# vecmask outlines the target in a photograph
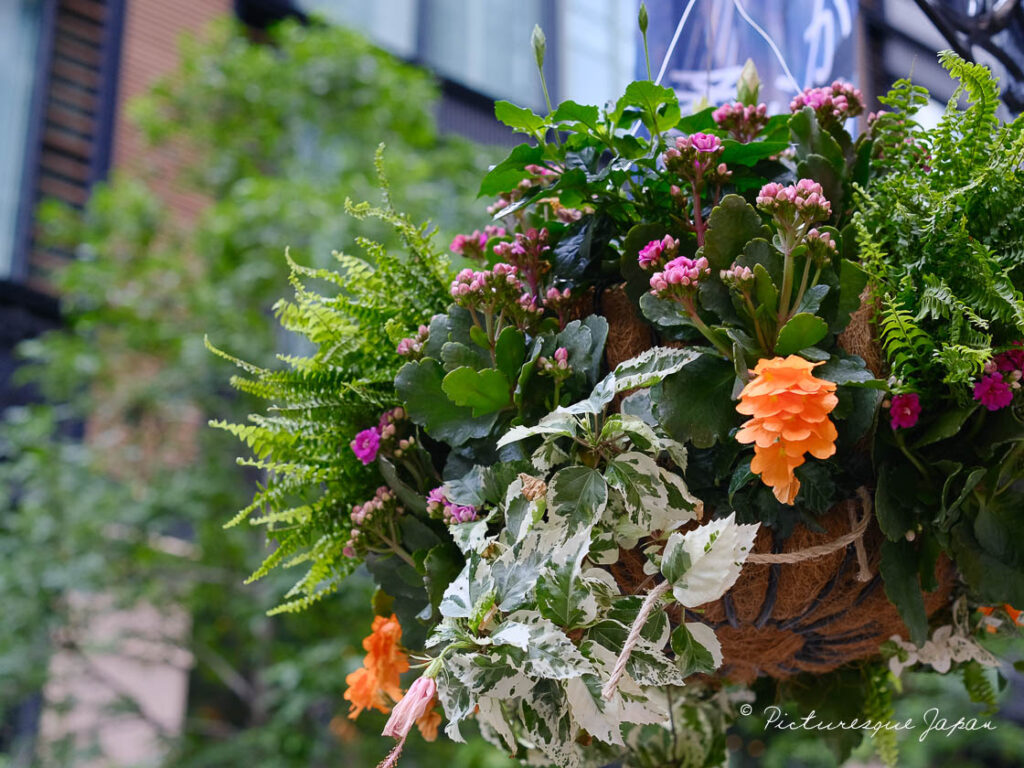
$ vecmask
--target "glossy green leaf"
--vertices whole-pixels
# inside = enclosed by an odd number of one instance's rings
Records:
[[[776,355],[789,355],[814,345],[828,334],[828,327],[825,321],[815,315],[807,313],[801,313],[792,317],[780,330],[775,347]]]

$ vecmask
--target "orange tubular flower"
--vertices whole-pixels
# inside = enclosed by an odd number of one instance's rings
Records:
[[[408,658],[400,647],[402,629],[394,613],[390,618],[379,616],[374,618],[371,634],[362,642],[367,654],[363,664],[375,676],[379,688],[394,701],[401,699],[400,675],[410,669]]]
[[[777,500],[792,506],[800,487],[794,470],[805,462],[805,455],[809,453],[819,459],[828,458],[835,453],[836,428],[827,415],[837,406],[836,383],[813,377],[813,368],[823,363],[812,363],[795,355],[760,360],[754,370],[755,376],[743,389],[736,410],[751,417],[738,432],[735,438],[742,444],[754,443],[755,455],[751,463],[751,471],[759,475],[764,483],[772,488]]]
[[[374,618],[371,634],[362,642],[367,653],[362,667],[346,677],[347,689],[343,697],[351,703],[349,718],[354,719],[365,709],[376,709],[384,713],[391,712],[390,701],[399,701],[403,695],[400,685],[400,675],[409,669],[408,657],[400,648],[402,631],[396,615],[387,618],[380,616]]]
[[[424,739],[429,742],[435,741],[438,734],[438,729],[442,719],[441,715],[436,710],[436,697],[430,704],[426,712],[416,721],[416,725]]]

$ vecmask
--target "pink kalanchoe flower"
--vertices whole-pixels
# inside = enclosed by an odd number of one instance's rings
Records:
[[[893,430],[914,427],[918,421],[921,410],[919,395],[913,392],[893,395],[890,411],[891,426]]]
[[[806,89],[791,101],[790,108],[792,112],[797,112],[808,106],[815,111],[820,122],[824,124],[837,121],[841,122],[864,111],[864,100],[862,92],[850,84],[837,80],[829,86]]]
[[[432,706],[436,693],[436,684],[433,678],[423,676],[414,681],[407,693],[396,704],[387,723],[382,731],[382,735],[404,741],[415,724]]]
[[[651,293],[661,298],[685,299],[693,296],[701,279],[711,273],[707,258],[701,257],[695,260],[685,256],[679,256],[666,264],[664,270],[653,275],[650,280]]]
[[[642,269],[649,269],[658,267],[667,259],[674,258],[678,251],[679,241],[671,236],[667,235],[660,240],[652,240],[639,251],[638,262]]]
[[[447,500],[444,493],[444,485],[433,488],[428,494],[426,500],[426,512],[431,518],[438,519],[442,519]]]
[[[697,152],[706,153],[721,151],[722,145],[721,140],[715,135],[698,132],[693,134],[689,137],[692,146]]]
[[[380,444],[380,433],[377,427],[366,429],[358,433],[349,445],[357,458],[365,465],[372,463],[376,459]]]
[[[988,410],[993,411],[999,410],[1011,404],[1013,397],[1013,392],[1002,376],[996,373],[984,376],[975,384],[973,392],[974,399],[980,401]]]
[[[755,106],[736,103],[723,105],[712,112],[712,117],[719,127],[728,131],[736,140],[746,143],[752,141],[768,123],[767,110],[767,105],[761,104]]]
[[[481,255],[486,244],[488,238],[486,234],[476,230],[470,234],[460,234],[455,237],[450,245],[450,250],[455,253],[469,257],[477,257]]]
[[[558,367],[564,369],[568,368],[568,350],[564,347],[559,347],[554,351],[553,357]]]
[[[755,277],[752,269],[748,267],[738,265],[734,263],[729,269],[720,271],[720,278],[727,286],[742,291],[748,291],[753,288]]]
[[[444,510],[443,517],[445,522],[450,525],[471,522],[477,519],[477,511],[475,507],[467,505],[459,505],[447,503]]]
[[[996,370],[1009,372],[1018,371],[1024,371],[1024,347],[1021,342],[1015,342],[1012,348],[996,355],[993,360],[995,364]]]

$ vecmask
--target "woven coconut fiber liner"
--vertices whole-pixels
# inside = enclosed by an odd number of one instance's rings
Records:
[[[896,609],[886,596],[878,570],[882,534],[874,522],[863,518],[851,528],[850,512],[862,506],[857,499],[841,503],[819,520],[824,530],[818,533],[800,524],[786,540],[777,541],[771,529],[761,527],[754,548],[735,585],[721,600],[687,611],[686,620],[705,622],[714,628],[722,646],[724,662],[720,674],[733,681],[748,683],[760,676],[786,678],[804,672],[825,673],[851,661],[876,655],[881,644],[896,634],[906,638],[909,634]],[[620,550],[620,560],[611,570],[624,593],[644,593],[652,587],[652,579],[643,572],[644,556],[637,550]],[[949,560],[942,556],[936,566],[937,589],[924,595],[928,616],[948,603],[954,582],[954,570]],[[682,619],[678,607],[668,613],[676,625]],[[758,562],[759,556],[776,562]],[[864,545],[858,554],[858,541]]]
[[[714,627],[723,649],[724,663],[720,674],[737,682],[750,682],[759,676],[786,678],[803,672],[824,673],[855,660],[876,655],[881,644],[896,634],[907,637],[907,628],[885,593],[878,570],[883,535],[870,516],[870,494],[863,488],[859,498],[840,503],[820,519],[821,532],[799,524],[788,538],[778,541],[772,529],[761,527],[754,549],[734,587],[720,600],[687,613],[687,619],[704,621]],[[599,310],[610,321],[606,360],[611,369],[650,348],[654,342],[650,327],[637,313],[621,285],[602,291]],[[877,377],[884,371],[884,360],[871,326],[875,309],[867,292],[838,341],[846,351],[861,356]],[[639,551],[623,550],[612,572],[624,593],[645,593],[652,587],[652,578],[643,573],[644,557]],[[937,590],[925,594],[925,608],[929,615],[948,603],[956,574],[950,561],[942,556],[936,566]],[[682,618],[677,607],[671,617],[677,624]]]

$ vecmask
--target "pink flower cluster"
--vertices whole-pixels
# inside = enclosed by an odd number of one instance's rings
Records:
[[[450,250],[455,253],[472,258],[483,258],[484,250],[489,239],[506,236],[506,231],[503,227],[488,225],[483,231],[475,230],[470,234],[458,234],[450,244]]]
[[[347,557],[356,557],[361,545],[366,539],[365,530],[372,524],[387,515],[399,515],[404,511],[398,504],[394,493],[387,486],[380,486],[376,491],[373,498],[363,504],[353,506],[350,518],[353,525],[346,543],[343,548],[343,554]]]
[[[753,140],[768,123],[767,104],[760,104],[756,106],[746,105],[739,102],[732,104],[727,104],[719,107],[712,112],[712,117],[719,127],[730,132],[733,137],[740,142],[747,143]]]
[[[809,105],[816,113],[819,121],[823,124],[836,121],[842,122],[863,112],[865,104],[862,92],[850,84],[837,80],[829,86],[806,89],[792,100],[790,106],[791,111],[795,113]]]
[[[1024,347],[1021,342],[1015,342],[1010,349],[996,355],[986,364],[982,378],[974,384],[973,397],[992,412],[1008,406],[1012,403],[1015,391],[1021,389],[1021,380],[1024,375]]]
[[[545,253],[550,251],[548,228],[536,229],[532,228],[524,232],[516,233],[515,240],[502,242],[495,245],[494,252],[498,258],[506,259],[511,265],[515,266],[528,286],[532,296],[539,299],[541,278],[550,269],[550,265],[544,258]]]
[[[758,207],[774,216],[780,225],[788,228],[801,223],[807,225],[827,219],[831,214],[831,203],[824,197],[821,185],[813,180],[804,178],[799,180],[795,185],[785,186],[774,181],[763,186],[756,199]]]
[[[892,429],[911,428],[917,424],[921,411],[920,399],[918,394],[914,392],[893,395],[890,407],[890,421]]]
[[[667,235],[660,240],[652,240],[639,251],[638,262],[641,268],[647,270],[659,268],[667,260],[674,258],[678,252],[679,240]]]
[[[542,356],[538,359],[537,364],[540,372],[554,377],[559,380],[567,378],[571,375],[572,371],[568,362],[568,350],[564,347],[559,347],[554,352],[551,359]]]
[[[808,253],[810,257],[816,264],[823,265],[831,259],[832,255],[836,253],[836,244],[829,232],[821,232],[816,228],[812,228],[805,235],[804,242],[808,248]]]
[[[518,277],[518,268],[506,263],[498,263],[490,270],[475,271],[467,268],[458,273],[451,285],[451,294],[456,304],[471,310],[494,314],[508,312],[517,319],[528,322],[540,315],[541,311],[537,306],[533,296],[525,292],[524,285]]]
[[[752,268],[738,265],[734,263],[726,270],[720,271],[720,277],[723,283],[730,287],[743,292],[749,291],[753,286],[755,278]]]
[[[458,505],[448,500],[444,493],[444,486],[439,486],[428,492],[426,510],[429,516],[436,519],[442,519],[448,525],[471,522],[478,518],[477,508],[467,505]]]
[[[724,164],[717,162],[724,148],[719,138],[713,134],[695,133],[691,135],[676,138],[676,146],[663,153],[662,158],[668,170],[691,182],[699,188],[708,182],[721,184],[730,177],[731,173]]]
[[[415,360],[420,358],[424,344],[426,343],[429,337],[429,328],[425,325],[420,325],[417,332],[416,336],[402,339],[397,346],[397,354],[403,357]]]
[[[357,458],[366,466],[376,460],[377,456],[384,444],[393,439],[396,433],[396,422],[404,420],[406,416],[403,407],[397,407],[382,413],[377,426],[365,429],[359,432],[351,442],[350,447]],[[400,441],[400,448],[408,448],[414,441],[414,437],[407,440]]]
[[[690,299],[696,291],[700,281],[704,277],[710,275],[710,269],[707,258],[701,257],[695,260],[685,256],[679,256],[666,264],[663,271],[655,273],[650,279],[651,293],[660,298],[683,299]]]

